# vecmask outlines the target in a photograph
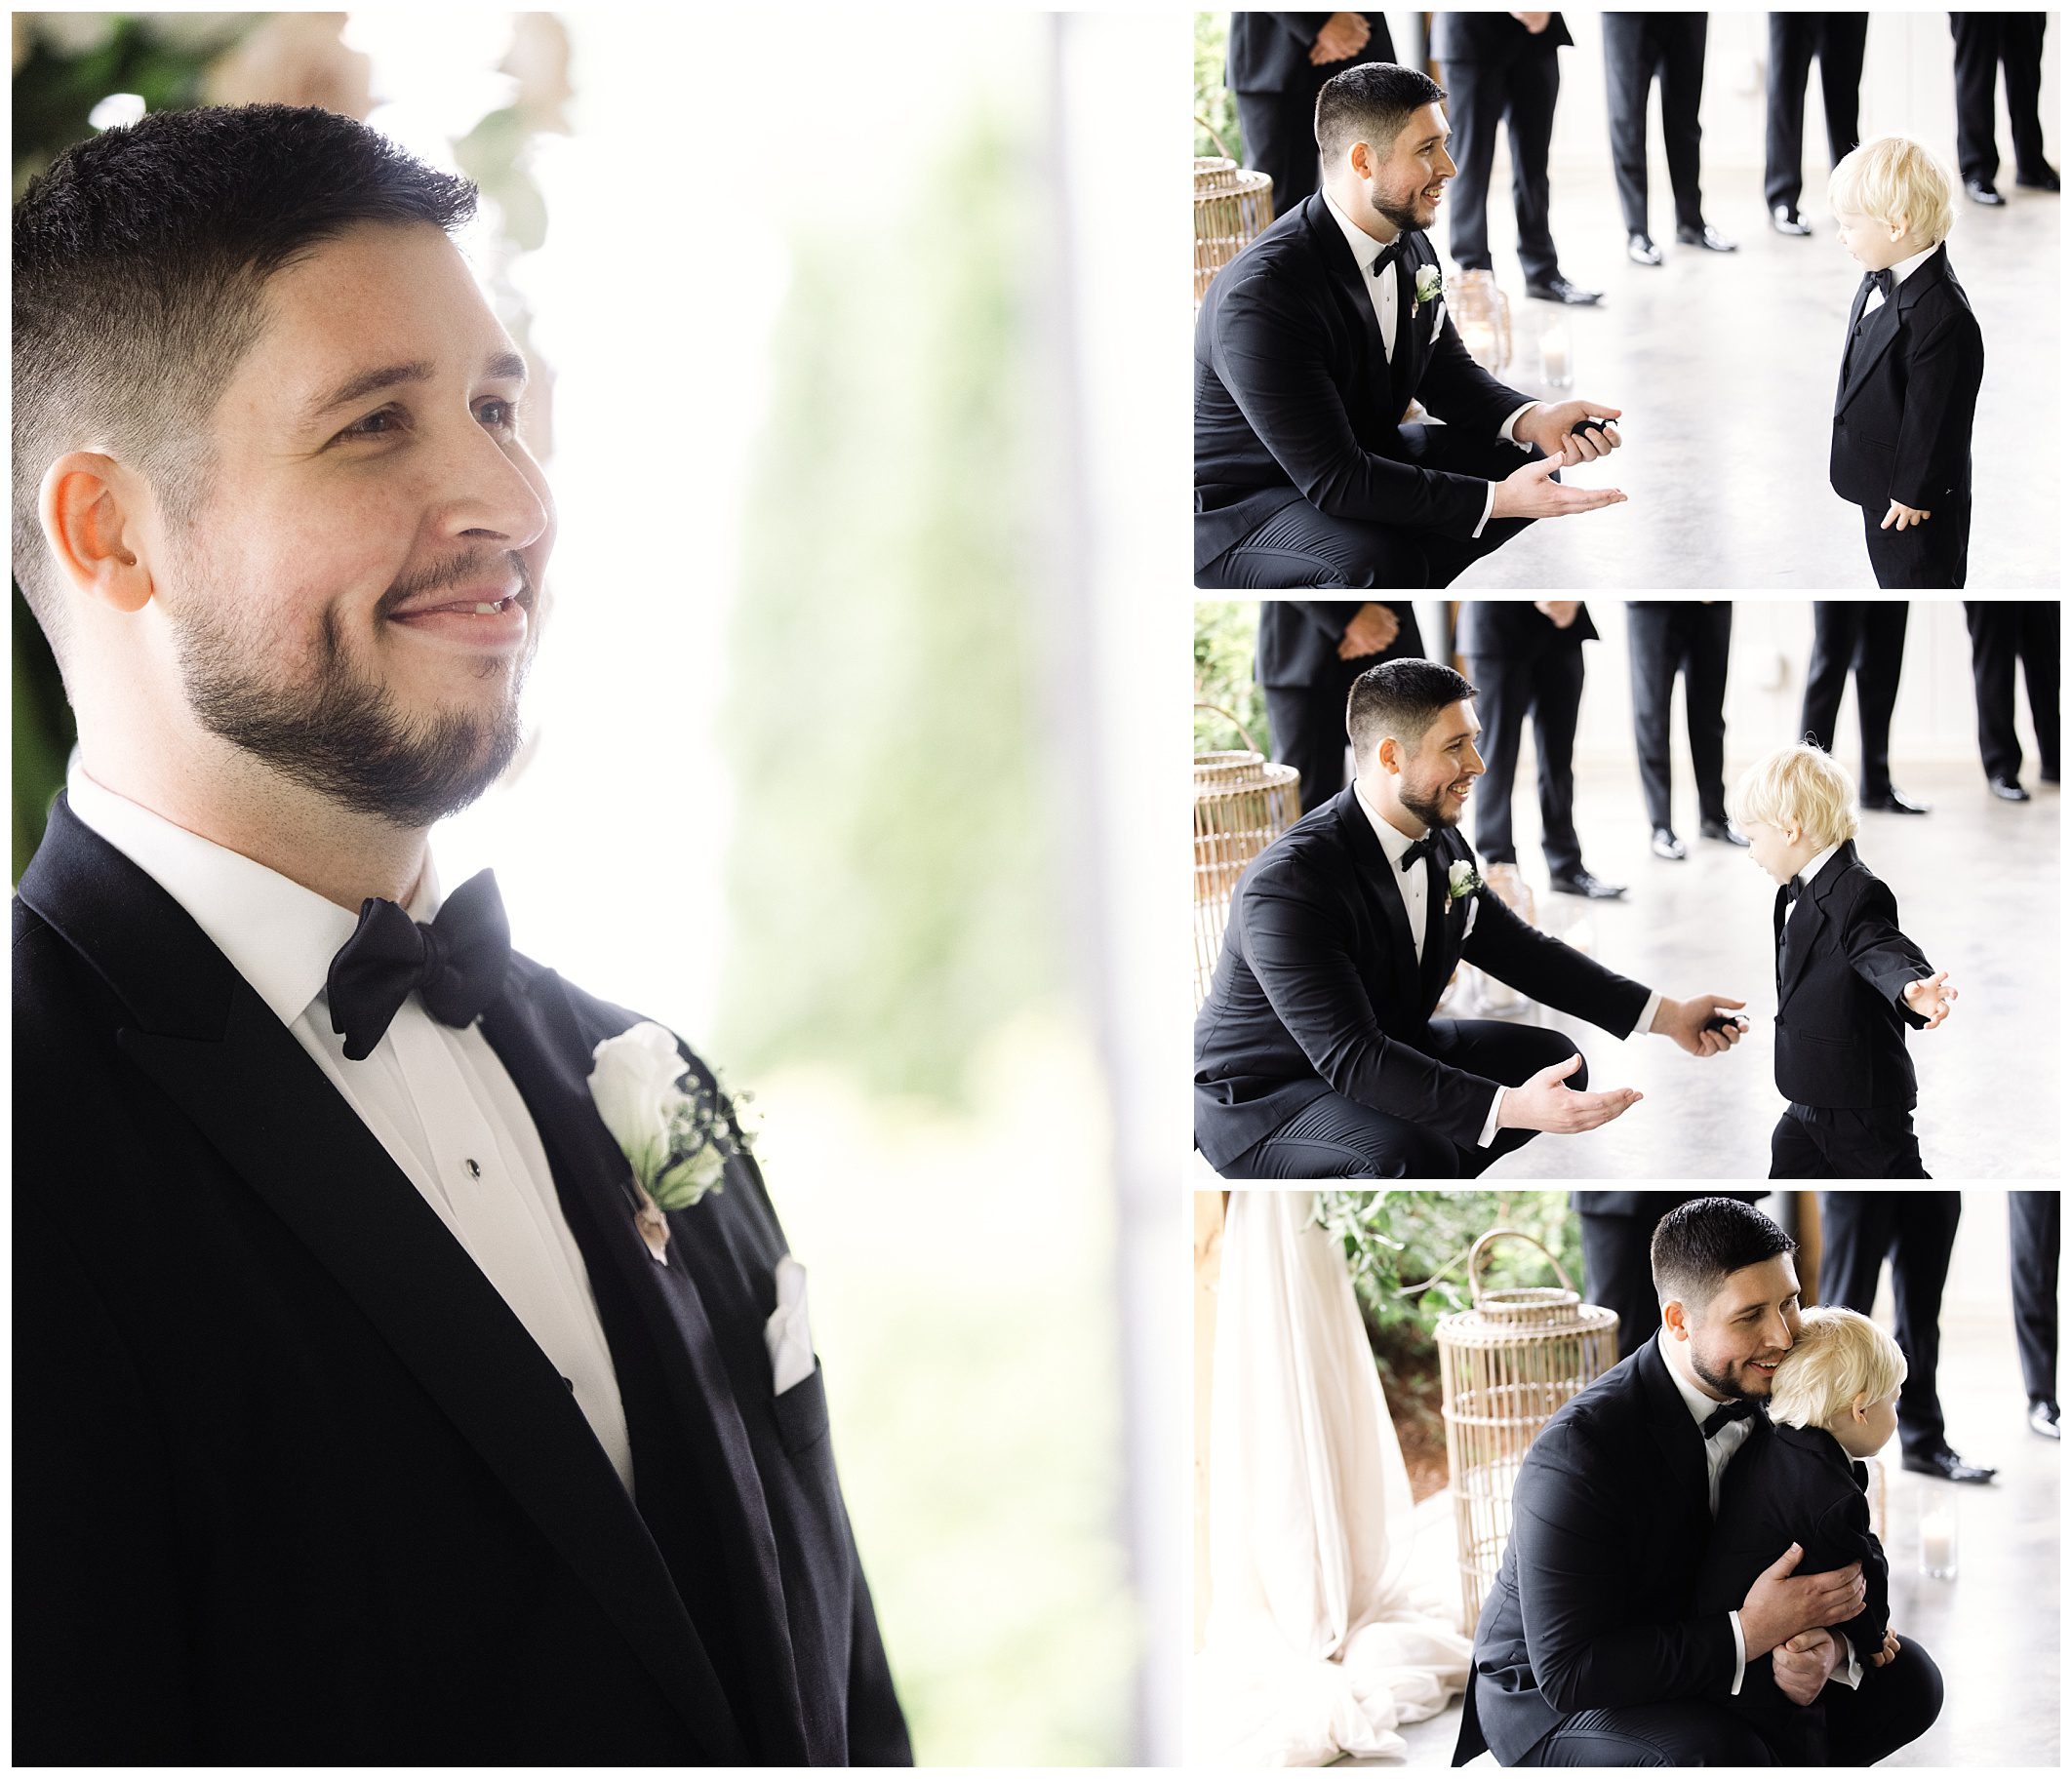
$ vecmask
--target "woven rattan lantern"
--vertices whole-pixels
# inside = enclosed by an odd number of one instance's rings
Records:
[[[1245,868],[1270,842],[1299,817],[1299,772],[1293,767],[1271,763],[1250,747],[1251,737],[1236,720],[1217,706],[1201,704],[1227,717],[1248,744],[1247,750],[1201,754],[1194,757],[1194,910],[1196,1005],[1206,997],[1220,950],[1232,891]]]
[[[1445,281],[1445,301],[1467,351],[1484,369],[1494,374],[1503,371],[1513,357],[1509,301],[1489,269],[1469,268]]]
[[[1616,1313],[1582,1303],[1557,1259],[1532,1237],[1504,1228],[1483,1235],[1470,1251],[1468,1266],[1474,1307],[1442,1319],[1436,1330],[1442,1373],[1444,1417],[1454,1508],[1464,1631],[1473,1632],[1487,1588],[1495,1578],[1510,1532],[1513,1486],[1526,1451],[1541,1427],[1571,1399],[1616,1362]],[[1483,1291],[1476,1272],[1484,1250],[1500,1237],[1532,1242],[1554,1265],[1563,1286]]]
[[[1267,175],[1239,168],[1233,159],[1218,157],[1197,157],[1194,162],[1194,300],[1198,307],[1213,278],[1273,220],[1272,182]]]

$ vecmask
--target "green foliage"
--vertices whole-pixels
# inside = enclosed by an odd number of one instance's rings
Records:
[[[1224,84],[1229,13],[1197,13],[1194,17],[1195,156],[1200,157],[1227,154],[1243,163],[1244,150],[1234,99]],[[1213,129],[1214,137],[1200,127],[1204,121]]]
[[[1197,709],[1194,714],[1194,749],[1198,753],[1252,747],[1270,754],[1271,742],[1263,696],[1254,678],[1258,606],[1256,601],[1196,601],[1193,657],[1196,702],[1215,705],[1235,716],[1251,737],[1250,741],[1224,717],[1212,710]]]
[[[1385,1384],[1406,1386],[1434,1367],[1437,1350],[1434,1332],[1442,1317],[1472,1306],[1465,1256],[1475,1241],[1494,1228],[1516,1229],[1539,1241],[1558,1258],[1577,1292],[1583,1284],[1579,1222],[1568,1209],[1566,1193],[1531,1190],[1514,1192],[1322,1191],[1317,1194],[1317,1217],[1343,1245],[1357,1296]],[[1484,1252],[1480,1275],[1485,1289],[1558,1285],[1560,1281],[1539,1250],[1527,1242],[1499,1241]],[[1406,1295],[1404,1287],[1433,1281],[1425,1290]]]
[[[1023,308],[1032,222],[1046,201],[1023,127],[996,114],[973,120],[932,178],[916,178],[905,227],[880,214],[803,236],[772,353],[777,378],[749,511],[723,728],[740,801],[786,816],[739,824],[729,847],[730,942],[716,1045],[745,1077],[803,1060],[836,1063],[865,1087],[962,1103],[965,1072],[981,1041],[1042,996],[1059,972],[1058,890],[1046,847],[1046,740],[1035,714],[1044,648],[1032,585],[1039,515],[1056,508],[1041,433],[1036,331]]]

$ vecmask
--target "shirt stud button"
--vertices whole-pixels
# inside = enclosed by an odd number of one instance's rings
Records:
[[[481,1168],[479,1163],[471,1157],[464,1162],[471,1178],[477,1179],[481,1178]]]

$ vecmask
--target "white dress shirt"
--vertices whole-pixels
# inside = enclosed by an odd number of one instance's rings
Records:
[[[1889,268],[1893,274],[1894,291],[1925,263],[1936,250],[1939,243],[1918,254],[1896,262]],[[1883,290],[1874,284],[1867,296],[1861,319],[1869,316],[1887,300]]]
[[[1396,336],[1397,282],[1394,276],[1373,276],[1372,267],[1387,244],[1374,238],[1350,219],[1327,190],[1320,193],[1350,246],[1375,315],[1385,355],[1392,364]],[[1538,404],[1528,401],[1507,417],[1498,431],[1498,438],[1524,451],[1531,448],[1519,444],[1514,433],[1515,422]],[[1484,515],[1470,535],[1479,538],[1493,511],[1495,483],[1489,482]],[[1432,304],[1434,336],[1442,324],[1439,303]]]
[[[1729,1461],[1754,1432],[1753,1415],[1726,1423],[1705,1443],[1709,1514],[1716,1519],[1719,1506],[1721,1480]],[[1682,1375],[1672,1355],[1670,1335],[1665,1327],[1655,1335],[1658,1352],[1678,1392],[1702,1433],[1703,1424],[1722,1403]],[[1729,1694],[1737,1696],[1744,1677],[1746,1654],[1738,1608],[1729,1612],[1735,1647],[1735,1671]],[[1860,1681],[1862,1671],[1847,1639],[1836,1635],[1848,1659],[1845,1667],[1839,1667],[1829,1679],[1853,1687]]]
[[[1410,916],[1414,940],[1420,966],[1425,934],[1426,877],[1422,870],[1402,871],[1401,859],[1415,840],[1402,834],[1372,806],[1356,780],[1354,790],[1357,801],[1372,825],[1390,866],[1388,876],[1402,896]],[[1508,1087],[1499,1084],[1476,1143],[1485,1149],[1494,1142],[1499,1127],[1500,1111]],[[1660,991],[1652,991],[1630,1035],[1649,1030],[1661,1000]]]
[[[433,1019],[413,992],[368,1058],[350,1062],[331,1022],[325,986],[332,958],[357,928],[357,915],[250,858],[210,842],[95,782],[74,761],[66,789],[73,814],[161,884],[265,1003],[391,1157],[561,1373],[626,1488],[633,1486],[630,1445],[615,1369],[579,1249],[566,1222],[537,1128],[509,1075],[477,1027],[454,1028]],[[419,921],[430,921],[442,899],[428,852],[423,876],[407,912]]]
[[[1813,854],[1796,875],[1802,886],[1802,891],[1808,889],[1838,853],[1842,843],[1838,842]],[[1798,899],[1790,893],[1787,882],[1786,921],[1788,921]]]

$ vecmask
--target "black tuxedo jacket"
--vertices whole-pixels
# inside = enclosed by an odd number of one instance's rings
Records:
[[[1946,247],[1939,247],[1876,311],[1860,335],[1856,332],[1868,295],[1860,287],[1850,316],[1848,344],[1835,401],[1830,471],[1831,486],[1843,498],[1883,515],[1891,499],[1933,512],[1971,497],[1971,431],[1984,366],[1982,335],[1964,292],[1950,269]]]
[[[1262,599],[1254,676],[1261,686],[1277,689],[1308,689],[1346,668],[1357,672],[1391,659],[1422,656],[1423,649],[1413,601],[1381,601],[1399,621],[1398,637],[1385,651],[1351,662],[1341,662],[1335,651],[1347,628],[1366,601],[1304,601]]]
[[[1397,277],[1398,340],[1393,362],[1383,348],[1365,274],[1320,192],[1282,216],[1211,283],[1198,318],[1195,350],[1195,529],[1197,573],[1287,505],[1304,498],[1326,514],[1467,539],[1484,517],[1490,485],[1483,479],[1417,467],[1410,458],[1399,425],[1413,396],[1436,415],[1478,439],[1494,440],[1506,417],[1533,400],[1489,376],[1469,355],[1449,314],[1441,314],[1434,337],[1434,303],[1412,303],[1417,266],[1441,267],[1427,236],[1412,233],[1409,250],[1380,275]]]
[[[1460,602],[1456,652],[1464,657],[1484,655],[1528,660],[1555,648],[1577,647],[1587,640],[1601,640],[1585,604],[1579,609],[1572,624],[1563,630],[1529,600],[1479,599]]]
[[[1498,1084],[1424,1054],[1432,1009],[1461,957],[1534,999],[1623,1035],[1638,1018],[1650,992],[1521,921],[1486,887],[1449,904],[1443,889],[1448,865],[1474,857],[1457,831],[1441,833],[1441,893],[1427,896],[1428,933],[1420,969],[1403,897],[1385,879],[1392,866],[1350,786],[1278,837],[1248,869],[1236,890],[1215,976],[1195,1025],[1195,1131],[1198,1148],[1217,1167],[1233,1160],[1328,1090],[1424,1126],[1467,1147],[1475,1143]]]
[[[1508,64],[1530,55],[1551,53],[1560,47],[1573,47],[1574,40],[1560,12],[1554,13],[1544,30],[1536,35],[1506,12],[1482,13],[1450,11],[1433,14],[1431,53],[1434,61],[1470,61]]]
[[[1789,890],[1779,887],[1773,908],[1778,1001],[1774,1067],[1777,1089],[1789,1100],[1822,1108],[1911,1108],[1916,1102],[1916,1076],[1905,1047],[1904,1029],[1927,1024],[1900,998],[1906,984],[1934,972],[1922,952],[1896,926],[1896,905],[1892,891],[1861,863],[1853,841],[1845,844],[1784,917]]]
[[[1826,1431],[1774,1424],[1759,1413],[1753,1432],[1729,1463],[1722,1478],[1720,1505],[1696,1592],[1699,1612],[1737,1610],[1757,1577],[1796,1542],[1804,1551],[1795,1573],[1809,1576],[1862,1562],[1866,1592],[1863,1609],[1854,1618],[1830,1628],[1848,1639],[1862,1662],[1881,1649],[1889,1617],[1889,1569],[1882,1548],[1872,1531],[1866,1496],[1867,1473]],[[1799,1709],[1775,1687],[1769,1652],[1747,1662],[1741,1695],[1759,1712],[1782,1720]]]
[[[1471,1671],[1454,1765],[1490,1748],[1502,1765],[1513,1764],[1563,1720],[1579,1712],[1690,1698],[1728,1699],[1736,1649],[1727,1611],[1698,1612],[1695,1588],[1712,1529],[1702,1438],[1653,1338],[1559,1409],[1529,1446],[1512,1492],[1513,1530],[1476,1629]]]
[[[593,1046],[636,1021],[518,955],[482,1027],[531,1110],[594,1292],[627,1410],[637,1507],[562,1378],[411,1182],[259,997],[155,880],[59,805],[15,904],[16,1756],[34,1763],[685,1763],[905,1761],[910,1754],[831,1457],[821,1376],[775,1397],[763,1335],[785,1243],[753,1163],[730,1163],[723,1189],[670,1217],[669,1263],[657,1266],[634,1230],[623,1161],[585,1086]]]
[[[1308,60],[1308,53],[1331,13],[1234,12],[1230,15],[1225,78],[1230,91],[1248,94],[1272,94],[1303,89],[1359,64],[1395,60],[1388,24],[1381,13],[1363,14],[1371,32],[1367,46],[1353,57],[1319,67]]]

